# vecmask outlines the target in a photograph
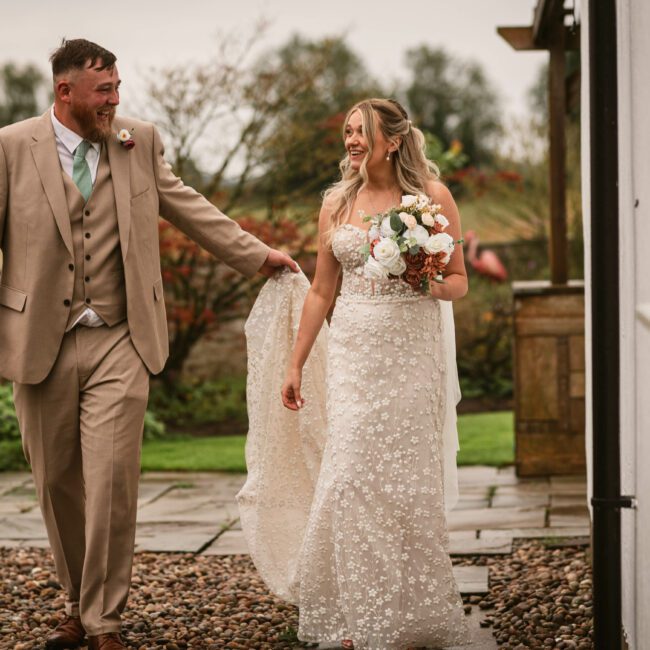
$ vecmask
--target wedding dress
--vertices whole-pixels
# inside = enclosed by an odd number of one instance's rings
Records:
[[[307,403],[298,414],[283,408],[279,393],[308,285],[305,276],[286,273],[265,285],[247,322],[249,357],[248,401],[250,426],[247,448],[248,480],[238,496],[243,530],[254,562],[271,590],[300,607],[298,638],[304,641],[334,642],[351,638],[358,650],[401,650],[410,646],[441,648],[469,643],[468,630],[448,551],[445,505],[449,510],[456,498],[455,454],[457,449],[455,406],[459,396],[453,342],[445,340],[441,302],[415,292],[401,279],[371,280],[364,278],[361,251],[366,232],[347,223],[334,232],[332,248],[343,269],[342,288],[329,326],[322,329],[303,371],[302,393]]]

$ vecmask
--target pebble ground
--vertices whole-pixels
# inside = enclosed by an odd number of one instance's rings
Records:
[[[239,649],[280,650],[301,647],[295,636],[298,623],[298,609],[272,596],[261,581],[248,556],[195,556],[191,554],[140,553],[136,555],[133,584],[127,610],[124,615],[124,636],[131,650],[214,650],[224,648]],[[479,556],[455,560],[459,564],[480,564],[490,566],[490,591],[487,595],[466,597],[466,611],[476,606],[485,611],[484,625],[491,627],[500,647],[509,650],[525,650],[531,648],[587,650],[592,648],[592,620],[591,577],[585,547],[549,548],[539,543],[520,543],[509,556]],[[46,636],[62,617],[63,599],[49,551],[37,549],[0,549],[2,576],[0,583],[0,650],[34,650],[43,648]]]

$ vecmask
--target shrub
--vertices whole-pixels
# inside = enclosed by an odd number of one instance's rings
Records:
[[[21,437],[20,431],[13,403],[13,392],[10,384],[0,384],[0,441],[20,441]]]
[[[152,386],[149,407],[154,414],[168,425],[177,428],[190,428],[200,425],[213,425],[226,424],[231,426],[234,434],[246,429],[247,422],[246,397],[246,376],[238,376],[209,381],[185,382],[178,382],[172,385],[171,389],[160,383]]]

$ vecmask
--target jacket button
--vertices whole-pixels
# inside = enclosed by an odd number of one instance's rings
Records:
[[[71,301],[69,299],[65,299],[63,302],[63,303],[66,307],[71,305]]]
[[[86,233],[85,234],[85,238],[89,239],[91,236],[92,235],[88,232]]]
[[[86,298],[85,300],[86,304],[91,304],[91,300],[90,298]]]
[[[68,266],[68,267],[70,271],[74,271],[74,264],[70,263]]]
[[[85,216],[90,216],[90,212],[89,210],[85,210]]]
[[[90,277],[88,276],[87,276],[83,279],[85,279],[85,282],[89,282],[90,281]]]
[[[91,258],[91,255],[87,254],[86,256],[85,254],[85,258],[88,262]]]

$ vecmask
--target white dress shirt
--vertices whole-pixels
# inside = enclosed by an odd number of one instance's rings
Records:
[[[84,139],[79,135],[58,121],[53,106],[50,112],[54,131],[58,155],[63,171],[72,178],[73,172],[74,151]],[[101,144],[92,142],[86,154],[86,161],[89,167],[93,184],[96,178],[101,148]],[[91,327],[98,327],[105,324],[98,314],[91,308],[87,307],[74,323],[72,327],[79,325]]]

